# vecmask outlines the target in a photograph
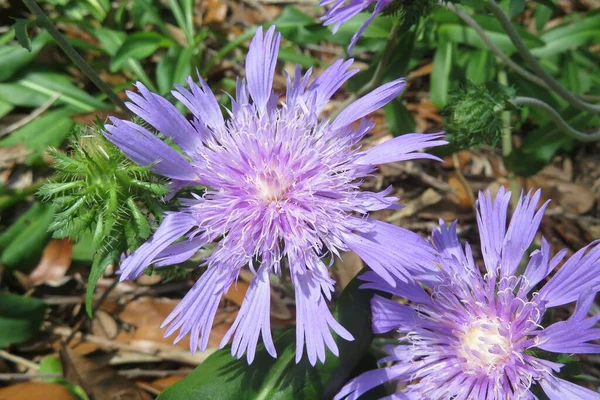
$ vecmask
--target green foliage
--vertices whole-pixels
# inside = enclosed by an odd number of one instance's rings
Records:
[[[30,52],[32,51],[32,46],[30,37],[27,30],[29,25],[32,21],[25,19],[17,18],[14,23],[15,35],[20,45],[22,46]]]
[[[274,360],[267,352],[263,344],[258,345],[255,359],[249,369],[245,358],[239,359],[232,358],[230,345],[217,351],[181,381],[171,386],[159,396],[159,400],[200,399],[214,398],[224,400],[263,399],[307,399],[332,398],[346,381],[361,370],[361,363],[372,361],[367,355],[372,341],[370,300],[373,295],[372,291],[359,288],[362,282],[359,278],[354,278],[341,294],[334,315],[338,321],[353,334],[355,341],[347,341],[334,334],[334,338],[339,348],[339,358],[328,352],[325,363],[312,367],[305,356],[297,365],[295,361],[295,329],[280,330],[274,334],[274,342],[279,356]]]
[[[34,338],[39,334],[41,325],[43,321],[46,308],[45,303],[41,300],[34,298],[21,296],[5,293],[0,293],[0,348],[3,348],[11,344],[24,343]]]
[[[132,251],[150,236],[151,230],[147,219],[159,220],[164,209],[160,200],[168,191],[163,181],[151,173],[149,166],[138,166],[131,161],[118,149],[103,137],[99,127],[80,127],[71,141],[69,154],[53,150],[55,175],[37,193],[47,201],[51,201],[57,207],[57,211],[49,228],[55,238],[69,237],[77,241],[87,232],[93,232],[91,249],[94,254],[94,261],[88,287],[87,300],[88,311],[96,282],[109,264],[117,262],[119,257],[128,250]]]
[[[503,127],[501,113],[506,107],[511,96],[511,90],[496,84],[475,85],[470,83],[464,87],[452,92],[448,103],[442,112],[445,117],[446,131],[451,142],[459,148],[468,148],[478,146],[482,144],[496,146],[500,139]]]

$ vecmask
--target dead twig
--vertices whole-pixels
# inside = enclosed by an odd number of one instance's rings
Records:
[[[33,370],[38,371],[39,369],[39,365],[27,359],[10,353],[4,350],[0,349],[0,358],[1,358],[26,367]]]
[[[55,101],[60,97],[62,93],[56,91],[50,98],[50,99],[39,107],[35,109],[29,114],[21,119],[17,121],[12,124],[0,129],[0,138],[7,135],[30,122],[39,116],[54,104]]]

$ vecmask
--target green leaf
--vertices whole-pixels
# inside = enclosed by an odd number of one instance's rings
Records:
[[[0,46],[0,82],[5,81],[10,78],[23,67],[31,62],[37,55],[40,51],[51,39],[48,33],[45,31],[35,37],[32,42],[31,51],[29,53],[26,49],[19,45],[4,45]]]
[[[107,54],[114,57],[117,52],[125,40],[126,36],[127,36],[125,32],[123,32],[101,27],[96,27],[93,31],[94,36],[96,37]]]
[[[48,147],[58,147],[70,133],[75,123],[70,117],[74,112],[64,108],[51,111],[46,113],[13,132],[10,136],[0,140],[0,146],[11,146],[20,143],[24,143],[26,148],[34,152],[26,157],[27,163],[33,163],[42,156]]]
[[[32,44],[27,30],[29,24],[34,21],[26,19],[19,18],[15,18],[14,28],[15,30],[15,35],[20,45],[26,49],[31,53],[32,49]]]
[[[263,344],[259,344],[252,366],[248,367],[246,359],[237,360],[230,355],[231,349],[229,345],[212,355],[181,381],[168,388],[157,399],[162,400],[201,399],[215,398],[220,400],[267,399],[313,399],[333,397],[350,376],[369,349],[372,340],[370,302],[373,292],[358,288],[363,282],[356,277],[341,294],[335,313],[336,319],[354,335],[355,341],[346,341],[333,334],[339,349],[339,358],[327,351],[326,362],[312,367],[305,357],[296,365],[295,360],[295,333],[292,328],[274,333],[274,340],[278,353],[278,358],[274,359],[267,353]]]
[[[474,84],[479,85],[489,80],[490,74],[494,72],[494,66],[492,54],[486,50],[474,50],[467,59],[466,72],[466,78]]]
[[[531,49],[531,53],[540,58],[545,58],[560,54],[569,49],[574,49],[583,45],[600,43],[600,12],[593,12],[582,18],[579,14],[574,14],[571,20],[544,33],[541,38],[546,44],[541,47]]]
[[[18,80],[8,83],[4,83],[0,84],[0,101],[2,101],[16,106],[37,107],[41,106],[53,96],[59,92],[60,96],[55,104],[65,104],[71,106],[75,111],[83,113],[93,111],[99,109],[110,109],[110,106],[90,95],[85,91],[79,88],[72,83],[67,75],[50,72],[44,72],[30,71],[23,75]]]
[[[4,117],[6,115],[11,112],[14,108],[14,106],[10,104],[4,102],[0,102],[0,118]]]
[[[294,7],[285,7],[282,12],[272,23],[283,36],[287,40],[297,44],[317,43],[331,35],[329,29],[318,23],[311,17]]]
[[[39,334],[41,325],[43,323],[46,306],[42,300],[30,297],[21,296],[5,293],[0,293],[0,349],[11,344],[23,343],[35,338]]]
[[[63,369],[61,362],[58,358],[50,356],[46,356],[40,361],[38,374],[62,374]],[[46,382],[64,382],[64,377],[58,377],[56,378],[43,378],[42,380]]]
[[[434,56],[432,73],[431,74],[431,101],[437,108],[441,108],[445,106],[448,100],[449,83],[449,79],[452,63],[453,43],[442,36],[436,52]]]
[[[158,88],[161,94],[168,94],[175,84],[184,84],[186,79],[191,73],[191,61],[194,54],[194,47],[183,48],[176,46],[172,46],[166,54],[161,57],[156,69],[156,77]]]
[[[0,262],[9,269],[26,270],[38,262],[44,247],[50,238],[50,234],[48,228],[54,216],[54,209],[51,205],[38,203],[34,203],[34,205],[25,213],[6,231],[0,237]]]
[[[86,310],[89,316],[92,317],[93,309],[93,298],[96,285],[98,281],[108,266],[112,263],[118,258],[119,254],[115,249],[103,255],[97,255],[95,258],[91,268],[90,274],[88,278],[88,285],[86,291]]]
[[[524,0],[510,0],[509,7],[509,17],[512,18],[520,14],[524,11],[526,5],[526,1]]]
[[[119,70],[126,61],[130,59],[135,59],[137,60],[145,58],[155,53],[157,49],[168,42],[163,36],[155,32],[137,32],[127,37],[114,56],[109,67],[109,71],[114,73]]]
[[[411,112],[403,105],[400,99],[396,98],[391,102],[384,106],[384,110],[387,122],[391,131],[394,136],[398,136],[407,133],[414,132],[415,128],[415,122]]]

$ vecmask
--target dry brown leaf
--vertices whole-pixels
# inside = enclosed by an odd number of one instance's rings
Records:
[[[587,187],[576,183],[568,182],[559,182],[557,181],[552,189],[549,196],[567,212],[579,215],[584,214],[591,210],[596,200],[594,193]]]
[[[0,400],[32,400],[36,399],[59,400],[77,400],[77,397],[70,392],[66,387],[57,383],[26,382],[9,386],[4,388],[0,388]]]
[[[245,281],[239,280],[233,284],[225,294],[224,297],[229,300],[240,306],[242,305],[244,299],[249,286]]]
[[[449,176],[448,180],[448,184],[453,188],[453,192],[447,195],[448,199],[455,203],[458,207],[466,209],[473,207],[473,204],[468,190],[459,178],[454,174]]]
[[[118,325],[114,318],[107,312],[102,310],[98,310],[94,315],[94,319],[92,321],[92,333],[97,336],[103,337],[109,339],[113,339],[117,336],[119,329]]]
[[[15,162],[20,163],[24,162],[26,156],[31,153],[31,150],[27,149],[23,143],[19,143],[15,145],[7,147],[0,147],[0,167],[5,167]]]
[[[63,347],[60,352],[60,356],[64,371],[65,379],[70,383],[81,386],[86,392],[96,400],[149,400],[150,396],[136,387],[134,383],[126,378],[117,374],[115,370],[106,365],[95,362],[93,360],[77,355],[67,347]]]
[[[34,285],[45,284],[56,287],[61,285],[64,281],[65,275],[71,264],[72,258],[72,244],[69,239],[52,239],[44,248],[40,262],[33,271],[29,274],[29,278]]]
[[[226,2],[222,0],[205,0],[204,4],[206,11],[203,18],[203,24],[218,24],[224,22],[227,16],[228,7]]]
[[[341,255],[341,259],[336,257],[335,261],[337,281],[341,289],[345,288],[350,281],[354,278],[363,267],[363,263],[361,258],[357,254],[353,252],[343,252]]]
[[[418,198],[408,201],[404,207],[396,212],[386,219],[389,222],[397,221],[397,220],[414,215],[421,210],[425,208],[435,204],[442,200],[443,197],[438,192],[431,188],[427,188]]]
[[[155,380],[150,383],[150,386],[159,391],[164,391],[165,389],[183,379],[185,377],[182,375],[173,375],[168,377],[160,378]]]

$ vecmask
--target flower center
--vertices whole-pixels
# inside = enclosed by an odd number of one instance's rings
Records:
[[[288,186],[282,178],[281,175],[273,171],[260,173],[255,182],[258,197],[268,202],[276,202],[283,199],[287,191]]]
[[[510,355],[511,344],[509,338],[502,334],[499,322],[486,317],[475,320],[459,337],[460,345],[458,350],[458,354],[466,359],[468,369],[473,370],[490,369],[503,362]]]

